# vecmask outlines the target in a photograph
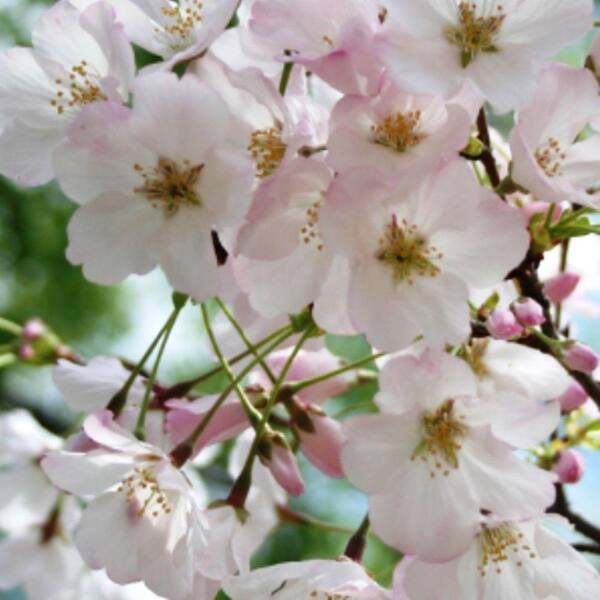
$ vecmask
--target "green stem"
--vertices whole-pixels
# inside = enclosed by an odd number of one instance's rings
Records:
[[[313,378],[290,384],[288,387],[292,393],[296,393],[308,387],[322,382],[352,370],[356,369],[385,355],[385,353],[381,352],[358,360],[342,367],[338,369]]]
[[[22,333],[22,327],[16,323],[9,320],[0,317],[0,330],[15,336],[19,337]]]
[[[281,521],[285,523],[290,523],[318,528],[324,531],[349,535],[354,533],[354,530],[343,526],[323,521],[305,513],[298,512],[285,505],[277,505],[276,509]]]
[[[258,357],[257,349],[248,338],[245,332],[233,315],[225,303],[220,298],[216,298],[217,303],[240,337],[250,352],[256,357]],[[273,384],[276,380],[276,376],[268,365],[265,360],[261,359],[259,364]]]
[[[192,455],[194,447],[206,429],[206,428],[216,413],[233,389],[233,382],[221,393],[208,412],[189,437],[178,445],[171,453],[173,461],[179,467],[183,465],[188,459]],[[289,329],[283,332],[265,349],[261,355],[262,357],[266,356],[292,335],[294,333]],[[251,370],[255,368],[258,363],[258,359],[254,359],[237,375],[236,382],[241,382]]]
[[[261,414],[252,404],[241,387],[226,358],[221,350],[211,325],[209,315],[204,302],[201,307],[204,325],[213,349],[221,365],[247,414],[249,420],[251,424],[256,425],[260,422]],[[256,357],[260,364],[263,362],[262,357]]]
[[[257,427],[255,437],[242,470],[235,482],[228,497],[227,502],[234,507],[242,509],[244,507],[247,495],[250,489],[254,460],[257,453],[271,413],[280,393],[287,375],[298,353],[306,341],[313,333],[314,329],[314,325],[310,325],[303,333],[294,347],[282,369],[274,385],[266,405],[263,411],[262,418]]]
[[[147,382],[144,396],[134,431],[134,435],[140,440],[145,441],[145,423],[152,393],[157,377],[158,369],[160,364],[170,336],[181,310],[182,306],[175,308],[166,324],[159,349],[151,372]]]
[[[17,362],[17,358],[14,354],[10,353],[11,354],[6,354],[0,355],[0,369],[14,364]]]
[[[148,348],[145,353],[137,364],[132,370],[130,376],[122,387],[113,397],[107,405],[107,409],[114,413],[115,418],[120,415],[126,404],[128,394],[134,382],[139,375],[148,359],[153,352],[163,336],[168,329],[173,315],[180,310],[175,308]]]
[[[285,96],[290,79],[292,71],[294,64],[293,62],[288,62],[284,64],[280,81],[279,86],[279,91],[281,96]]]

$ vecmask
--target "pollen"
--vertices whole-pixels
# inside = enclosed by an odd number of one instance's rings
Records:
[[[78,109],[97,101],[105,101],[108,99],[101,89],[99,82],[101,78],[99,74],[93,70],[84,59],[80,63],[72,67],[66,79],[56,79],[54,82],[57,87],[55,95],[48,103],[55,108],[56,112],[61,115],[74,109]]]
[[[168,159],[160,158],[156,166],[151,168],[145,168],[136,163],[132,167],[141,177],[144,182],[141,186],[134,188],[134,192],[143,196],[156,208],[162,209],[168,217],[173,215],[183,206],[196,206],[200,207],[202,203],[196,188],[199,179],[204,165],[192,165],[187,159],[180,164]]]
[[[457,6],[458,14],[458,24],[447,29],[447,38],[450,43],[458,47],[461,52],[461,64],[464,69],[482,52],[497,52],[498,48],[494,43],[506,17],[503,6],[499,4],[483,15],[478,14],[476,2],[460,1]]]
[[[562,165],[567,156],[557,139],[550,137],[547,142],[538,148],[535,152],[535,158],[541,169],[545,172],[547,176],[551,178],[562,175]]]
[[[250,144],[247,148],[256,164],[258,178],[265,178],[273,174],[283,159],[287,149],[287,145],[283,142],[280,129],[275,127],[263,129],[252,132]]]
[[[498,527],[490,528],[485,527],[479,535],[479,553],[480,557],[478,569],[481,576],[485,576],[490,569],[500,575],[503,571],[504,565],[510,561],[518,567],[523,567],[525,560],[535,560],[536,555],[532,548],[524,542],[524,535],[513,526],[508,524],[503,524]]]
[[[414,284],[415,277],[436,277],[441,269],[433,263],[444,256],[433,246],[427,243],[426,239],[420,235],[415,225],[410,224],[405,220],[399,223],[394,215],[391,222],[386,227],[383,235],[379,241],[379,248],[375,257],[391,270],[395,283],[407,282],[410,286]]]
[[[391,149],[397,152],[402,153],[417,145],[426,137],[418,131],[419,126],[422,114],[420,110],[404,113],[397,113],[385,117],[382,122],[371,127],[373,142]]]
[[[126,478],[122,481],[117,490],[125,495],[126,502],[135,510],[135,516],[140,518],[147,514],[155,518],[161,515],[167,515],[172,512],[172,508],[166,496],[162,491],[151,468],[135,468],[133,472]]]
[[[155,33],[160,34],[166,34],[177,39],[177,41],[171,44],[172,49],[177,50],[181,48],[184,41],[183,47],[185,47],[186,43],[193,39],[195,27],[204,20],[202,13],[204,6],[203,1],[195,0],[193,2],[189,2],[187,7],[183,8],[176,4],[166,7],[161,7],[161,12],[166,19],[166,23],[161,26],[155,27]]]
[[[320,209],[322,205],[322,196],[308,208],[305,213],[306,219],[300,230],[300,237],[304,244],[309,245],[313,245],[319,252],[323,251],[325,247],[321,236],[318,224]]]
[[[432,466],[431,477],[435,477],[436,471],[442,472],[444,476],[448,476],[451,469],[458,469],[459,464],[458,455],[462,448],[461,439],[467,434],[467,427],[464,422],[464,416],[455,414],[455,404],[453,400],[447,400],[434,412],[429,412],[424,415],[422,426],[422,439],[410,459],[414,461],[419,457],[425,462]]]

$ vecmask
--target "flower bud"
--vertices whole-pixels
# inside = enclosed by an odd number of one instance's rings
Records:
[[[525,327],[533,327],[544,323],[546,320],[543,309],[539,303],[530,298],[521,298],[511,304],[511,309],[514,314],[521,325]]]
[[[562,413],[568,413],[582,406],[586,401],[588,396],[586,392],[583,388],[577,381],[573,380],[567,389],[562,395],[558,397],[558,401],[561,407]]]
[[[345,439],[342,433],[341,423],[329,417],[316,414],[309,414],[313,427],[313,431],[298,430],[301,449],[306,458],[317,468],[328,476],[335,478],[340,478],[344,476],[341,461],[341,450]]]
[[[513,339],[519,337],[523,332],[523,328],[517,321],[515,316],[511,311],[504,309],[495,309],[487,319],[486,322],[486,326],[491,335],[496,339],[505,340]]]
[[[545,282],[544,287],[544,291],[547,296],[554,304],[558,304],[562,302],[571,295],[577,286],[581,278],[577,274],[565,272],[558,275]]]
[[[567,350],[563,353],[563,360],[567,367],[573,370],[588,373],[592,373],[597,368],[599,361],[597,354],[588,346],[575,341],[569,345]]]
[[[29,320],[23,325],[22,332],[22,338],[27,341],[35,341],[45,333],[46,327],[40,319],[35,318]]]
[[[544,202],[536,201],[538,202],[531,202],[522,207],[521,210],[529,221],[533,216],[541,214],[542,215],[546,215],[549,209],[549,205]],[[561,206],[555,205],[553,210],[552,219],[553,223],[559,220],[562,214],[563,210]]]
[[[275,433],[267,437],[268,441],[260,450],[260,457],[261,461],[270,471],[274,478],[279,484],[284,489],[293,496],[297,496],[303,493],[305,488],[304,482],[297,463],[296,459],[284,437],[280,434]]]
[[[566,449],[560,453],[559,460],[552,469],[554,473],[556,473],[561,483],[566,484],[574,484],[578,482],[583,478],[585,471],[585,463],[582,455],[577,451],[573,449]]]
[[[35,356],[35,352],[32,346],[28,344],[24,344],[19,347],[18,354],[19,359],[23,361],[28,362],[33,360]]]

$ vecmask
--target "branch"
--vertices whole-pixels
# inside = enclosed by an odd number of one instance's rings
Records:
[[[477,118],[478,136],[485,148],[478,159],[481,161],[485,168],[491,184],[494,189],[500,185],[501,180],[491,148],[491,141],[484,107],[482,107]]]
[[[557,513],[567,518],[578,532],[600,545],[600,528],[589,522],[578,514],[573,512],[570,508],[568,500],[561,484],[556,484],[556,499],[554,505],[547,511]]]

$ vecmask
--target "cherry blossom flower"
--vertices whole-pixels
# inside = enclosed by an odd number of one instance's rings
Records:
[[[483,0],[400,0],[389,5],[389,24],[380,36],[379,48],[381,57],[388,66],[390,76],[402,89],[419,94],[438,94],[447,98],[455,94],[466,80],[501,112],[522,106],[533,96],[538,72],[543,60],[553,55],[563,46],[579,38],[593,27],[593,3],[588,0],[574,0],[567,4],[563,2],[544,3],[539,0],[509,0],[498,2]]]
[[[509,414],[494,405],[510,402],[511,396],[500,395],[483,400],[477,399],[477,383],[469,367],[464,361],[446,354],[427,351],[421,357],[401,356],[388,361],[380,373],[380,391],[375,400],[382,414],[354,417],[343,425],[348,441],[342,452],[343,467],[350,481],[369,495],[371,527],[384,541],[404,553],[417,555],[423,559],[437,562],[451,559],[466,551],[478,529],[483,511],[493,512],[505,518],[522,519],[535,516],[551,504],[554,494],[552,475],[518,458],[513,447],[494,435],[495,428],[502,432],[505,421],[520,411],[519,401],[513,403],[514,410]],[[540,441],[547,432],[530,426],[526,448]]]
[[[459,152],[466,146],[469,137],[471,120],[467,112],[457,104],[446,103],[438,97],[414,96],[403,93],[387,80],[377,95],[372,97],[347,95],[335,106],[331,115],[331,132],[327,143],[328,151],[326,160],[338,173],[353,167],[370,166],[380,170],[387,176],[396,178],[407,188],[422,180],[424,176],[445,162],[457,158]]]
[[[385,600],[390,598],[389,592],[379,586],[365,571],[361,565],[348,559],[336,560],[319,560],[285,563],[257,570],[247,575],[226,578],[224,582],[224,591],[234,600],[245,600],[251,598],[258,600],[266,600],[272,598],[276,600],[296,600],[302,598],[341,598],[368,600]]]
[[[127,39],[110,6],[103,2],[94,2],[81,14],[68,0],[61,0],[42,16],[32,32],[33,48],[12,48],[0,53],[0,122],[8,122],[0,136],[0,172],[23,185],[40,185],[54,178],[52,159],[54,150],[63,140],[69,126],[86,105],[108,101],[121,103],[127,100],[129,87],[134,73],[133,53]]]
[[[381,24],[381,6],[376,0],[334,0],[325,4],[316,0],[306,0],[301,3],[290,3],[283,0],[254,0],[251,9],[252,13],[249,25],[251,31],[263,47],[272,49],[272,56],[285,60],[289,57],[296,63],[304,65],[334,87],[346,93],[371,93],[377,86],[382,70],[373,50],[372,41]]]
[[[320,230],[326,247],[345,256],[350,264],[350,281],[347,300],[350,320],[356,330],[364,332],[373,345],[383,350],[397,350],[407,346],[419,335],[423,335],[428,344],[459,343],[467,336],[470,328],[467,304],[468,286],[487,287],[502,279],[524,257],[529,241],[521,215],[501,202],[491,193],[478,186],[467,166],[459,160],[426,179],[415,191],[407,192],[381,180],[376,171],[355,169],[337,178],[330,188],[326,203],[320,210]],[[496,252],[498,243],[506,250],[501,253]],[[340,289],[334,292],[339,303]]]
[[[134,86],[135,103],[132,110],[88,109],[74,126],[68,142],[58,150],[56,167],[60,183],[67,195],[84,205],[75,214],[68,228],[69,240],[67,255],[73,264],[82,264],[84,273],[90,280],[109,285],[118,283],[132,273],[147,273],[159,263],[174,288],[202,300],[217,293],[219,285],[217,260],[213,251],[212,230],[239,226],[249,203],[253,169],[243,141],[236,138],[229,113],[214,91],[191,75],[178,80],[175,74],[153,74],[138,79]]]
[[[529,190],[535,199],[550,203],[559,203],[564,200],[588,206],[597,206],[598,200],[595,194],[589,194],[587,190],[597,179],[598,166],[600,162],[600,136],[594,135],[578,142],[578,137],[588,123],[600,114],[600,100],[598,96],[598,84],[590,72],[552,64],[542,71],[536,93],[531,103],[519,113],[516,126],[511,133],[511,147],[513,158],[513,179],[522,186]]]
[[[431,564],[419,559],[404,559],[399,565],[395,579],[394,593],[407,600],[438,600],[440,588],[450,598],[476,598],[480,600],[494,600],[500,598],[525,598],[533,600],[588,600],[600,594],[600,576],[571,546],[537,522],[531,521],[520,523],[495,523],[490,520],[476,536],[469,550],[462,556],[444,564]]]

